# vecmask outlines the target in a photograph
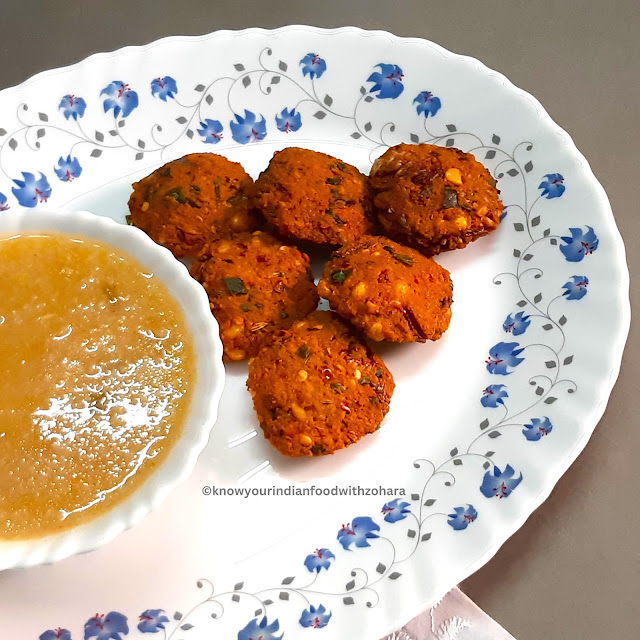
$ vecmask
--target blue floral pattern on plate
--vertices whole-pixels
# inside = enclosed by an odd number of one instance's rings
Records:
[[[41,173],[38,179],[33,173],[27,172],[22,172],[23,180],[15,179],[13,181],[17,187],[12,187],[12,192],[21,206],[29,208],[35,207],[40,203],[46,202],[51,195],[52,190],[45,175]]]
[[[84,626],[84,640],[123,640],[123,637],[129,633],[129,627],[127,621],[127,617],[120,613],[113,611],[105,615],[97,614],[86,622]]]
[[[542,191],[541,195],[546,198],[549,199],[557,198],[562,196],[565,190],[564,179],[562,175],[558,173],[546,174],[538,188]]]
[[[275,117],[277,129],[286,133],[298,131],[302,125],[302,121],[300,113],[294,108],[290,110],[285,108]]]
[[[560,239],[566,244],[560,246],[561,251],[568,262],[579,262],[598,249],[599,241],[592,227],[587,226],[585,231],[580,228],[569,228],[570,236],[564,236]]]
[[[314,553],[307,556],[304,562],[304,564],[310,572],[315,572],[319,573],[323,568],[328,570],[331,565],[332,560],[335,560],[335,555],[328,549],[325,548],[321,549],[317,549]]]
[[[203,142],[209,144],[217,144],[223,139],[223,126],[220,121],[211,119],[206,119],[200,123],[200,129],[198,129],[198,133],[201,137]]]
[[[269,624],[268,619],[264,616],[260,622],[256,619],[249,622],[238,634],[238,640],[281,640],[284,634],[278,636],[274,635],[279,631],[280,625],[277,619]]]
[[[67,120],[72,119],[77,120],[83,117],[87,106],[85,100],[81,97],[76,96],[71,94],[67,94],[62,98],[58,108],[62,111],[63,115]]]
[[[488,386],[483,390],[483,394],[481,398],[481,405],[488,408],[497,408],[498,404],[504,405],[504,399],[509,397],[505,384],[493,384]]]
[[[524,334],[531,323],[530,316],[521,311],[514,315],[510,314],[508,315],[503,324],[504,332],[511,333],[515,336]]]
[[[72,640],[70,631],[66,629],[60,628],[55,629],[46,631],[40,635],[38,640]]]
[[[139,617],[139,622],[137,627],[140,632],[147,633],[156,633],[162,630],[166,629],[166,624],[170,622],[169,618],[164,614],[164,610],[160,609],[147,609]]]
[[[417,95],[413,102],[416,106],[416,110],[419,115],[424,113],[424,117],[435,116],[441,108],[441,99],[434,95],[429,91],[423,91]]]
[[[369,540],[380,537],[374,532],[380,530],[380,526],[373,521],[371,517],[355,517],[352,522],[342,526],[338,534],[337,538],[345,550],[349,550],[352,543],[356,547],[370,547]]]
[[[514,470],[508,463],[502,472],[498,466],[494,466],[493,473],[486,470],[480,490],[486,498],[498,497],[500,499],[507,498],[516,488],[521,482],[523,478],[521,473],[516,479]]]
[[[126,83],[122,81],[116,80],[107,85],[99,94],[106,97],[103,101],[103,108],[105,113],[112,111],[114,119],[119,117],[126,118],[138,107],[139,101],[138,94]]]
[[[56,195],[72,188],[83,171],[91,176],[93,159],[121,148],[137,160],[162,153],[177,141],[227,148],[264,140],[268,130],[274,141],[286,140],[286,135],[332,120],[349,125],[346,140],[371,145],[373,156],[398,141],[435,144],[473,148],[477,157],[487,163],[500,185],[523,182],[517,197],[505,201],[503,228],[520,240],[513,249],[513,267],[493,281],[497,286],[508,279],[517,286],[508,317],[496,321],[490,345],[506,332],[519,337],[519,342],[496,342],[485,363],[488,376],[517,374],[505,384],[487,384],[480,399],[483,411],[478,435],[464,446],[454,447],[446,460],[415,460],[416,473],[428,472],[415,493],[388,501],[382,506],[382,521],[361,515],[339,529],[337,555],[325,547],[298,560],[298,567],[307,580],[330,578],[340,572],[348,552],[355,558],[391,549],[393,554],[381,560],[366,580],[359,568],[353,568],[344,593],[318,589],[313,597],[288,616],[301,626],[322,629],[338,611],[334,603],[354,606],[357,594],[374,594],[376,581],[402,579],[402,562],[436,534],[437,521],[446,534],[461,538],[479,515],[474,506],[479,491],[486,497],[508,498],[525,478],[506,461],[519,465],[498,447],[485,446],[513,427],[526,450],[539,453],[553,437],[539,446],[525,443],[541,441],[556,426],[563,427],[555,415],[526,419],[517,403],[517,378],[543,352],[542,375],[532,376],[531,394],[541,408],[559,401],[559,390],[575,391],[576,384],[561,373],[574,359],[564,351],[567,317],[557,309],[567,301],[583,300],[590,280],[586,275],[564,276],[554,283],[556,298],[534,287],[543,270],[536,263],[539,247],[552,245],[560,262],[579,262],[596,251],[600,242],[588,219],[578,219],[564,236],[544,224],[546,208],[562,206],[558,200],[574,187],[559,173],[539,173],[529,155],[534,143],[524,141],[507,150],[498,133],[477,135],[447,120],[448,95],[432,81],[406,76],[411,93],[429,85],[414,98],[403,94],[407,62],[398,57],[400,65],[384,62],[360,72],[366,86],[353,86],[353,104],[345,107],[330,82],[341,82],[340,69],[317,54],[298,51],[294,57],[277,60],[266,46],[253,67],[246,68],[247,60],[232,65],[237,72],[233,77],[207,78],[193,87],[182,76],[145,77],[129,84],[104,78],[94,94],[66,85],[54,96],[49,115],[32,108],[33,122],[20,110],[17,117],[33,152],[44,134],[55,129],[72,142],[56,149],[54,159],[41,165],[48,173],[52,166],[57,178]],[[239,640],[280,638],[285,631],[284,618],[268,607],[290,603],[288,595],[306,597],[313,582],[303,584],[292,575],[278,582],[275,600],[247,592],[239,582],[233,590],[214,596],[213,591],[202,601],[211,604],[219,600],[259,599],[261,611],[248,622],[245,617],[237,627]],[[35,163],[21,176],[8,176],[17,204],[32,208],[52,197],[49,181]],[[129,630],[126,616],[115,612],[92,617],[85,625],[85,640],[126,640]],[[180,615],[169,616],[161,609],[148,609],[140,615],[136,631],[146,634],[168,631],[171,625],[187,631],[193,626]],[[154,125],[151,137],[126,136],[148,103],[168,114],[169,124]],[[391,120],[379,126],[366,109],[386,108],[394,101],[412,127],[401,140]],[[460,467],[473,477],[473,497],[445,505],[447,487],[454,486]],[[264,97],[284,85],[297,87],[299,101],[280,96],[263,104],[239,97],[246,88],[258,86]],[[226,88],[229,112],[220,109],[212,94],[213,85]],[[40,640],[72,640],[66,628],[43,632]],[[13,132],[5,138],[6,154],[26,143]],[[89,130],[87,113],[108,123],[96,131]],[[440,479],[445,491],[432,496],[433,478]],[[171,125],[176,129],[164,142],[157,136]],[[9,208],[8,198],[0,193],[0,211]],[[535,344],[535,332],[550,338]],[[397,551],[407,542],[410,546],[404,556]],[[138,108],[138,114],[125,126],[125,120]],[[232,135],[222,135],[227,122]],[[141,88],[140,97],[132,86]]]
[[[257,142],[264,139],[267,135],[266,122],[264,115],[259,121],[254,113],[245,109],[244,118],[238,114],[235,114],[236,122],[231,121],[230,125],[233,140],[240,144],[246,144],[252,142]]]
[[[513,372],[508,369],[514,368],[522,363],[525,359],[517,357],[525,350],[517,343],[513,342],[500,342],[493,346],[490,351],[489,356],[486,361],[486,367],[489,372],[496,375],[508,375]]]
[[[525,424],[522,432],[527,440],[532,441],[538,441],[544,436],[548,435],[553,429],[553,425],[548,417],[542,418],[534,418],[527,424]]]
[[[168,98],[175,98],[178,92],[176,80],[170,76],[154,78],[151,82],[151,91],[152,95],[166,102]]]
[[[410,504],[407,502],[401,501],[399,497],[385,504],[382,509],[382,513],[385,521],[392,523],[405,519],[410,512],[409,508]]]
[[[373,72],[366,81],[374,83],[369,92],[375,94],[378,99],[395,99],[399,97],[404,90],[403,80],[404,76],[401,68],[395,64],[380,63],[376,66],[380,71]]]
[[[70,182],[79,177],[82,172],[82,168],[77,158],[72,158],[69,154],[66,159],[62,157],[59,158],[57,166],[54,171],[60,180],[64,182]]]
[[[448,519],[447,523],[455,530],[464,530],[478,518],[478,512],[471,504],[467,504],[466,508],[462,506],[454,508],[454,512],[448,515]]]
[[[564,290],[563,296],[566,296],[566,300],[581,300],[587,293],[587,288],[589,284],[589,279],[585,276],[581,276],[573,275],[570,280],[563,285]]]
[[[300,60],[300,64],[302,68],[302,72],[304,76],[308,76],[312,79],[319,78],[323,75],[327,68],[326,62],[317,54],[313,53],[309,53]]]
[[[304,627],[309,627],[319,629],[325,627],[328,623],[333,613],[327,611],[324,605],[320,604],[317,608],[312,605],[309,606],[309,608],[304,610],[299,621],[300,625]]]

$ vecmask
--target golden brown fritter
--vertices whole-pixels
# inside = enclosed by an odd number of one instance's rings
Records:
[[[416,247],[427,255],[435,255],[443,251],[460,248],[497,228],[503,208],[495,182],[485,167],[471,155],[454,148],[446,148],[425,144],[418,145],[400,144],[387,150],[373,165],[369,182],[373,191],[374,205],[380,223],[387,234],[408,245]]]
[[[293,147],[289,147],[274,154],[268,166],[255,183],[253,202],[269,222],[273,223],[284,237],[322,244],[343,244],[373,230],[373,220],[367,178],[354,167],[324,153]]]
[[[378,429],[383,418],[388,411],[391,396],[395,386],[391,374],[382,361],[352,328],[332,312],[316,311],[294,325],[291,329],[279,332],[272,343],[264,346],[255,358],[249,360],[249,375],[247,386],[253,397],[254,406],[266,438],[283,454],[296,457],[330,454],[355,442]]]
[[[272,235],[265,232],[257,231],[253,233],[244,233],[208,244],[191,268],[191,275],[202,284],[208,295],[212,312],[218,322],[224,349],[224,361],[237,361],[256,354],[261,344],[271,338],[274,331],[288,327],[315,309],[319,299],[310,269],[308,256],[292,246],[284,244]]]
[[[323,276],[318,285],[319,296],[329,300],[332,309],[366,333],[374,341],[387,340],[398,342],[422,342],[439,339],[448,326],[451,318],[452,286],[449,272],[433,260],[384,237],[366,236],[360,240],[339,248],[325,266]]]
[[[170,249],[176,257],[195,257],[207,243],[235,232],[254,230],[257,225],[257,217],[250,209],[248,193],[254,182],[240,164],[229,160],[222,156],[209,153],[194,153],[168,163],[133,185],[134,190],[129,201],[130,223],[143,230],[156,242]]]

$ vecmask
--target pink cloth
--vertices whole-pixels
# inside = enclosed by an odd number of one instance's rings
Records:
[[[478,607],[464,594],[458,588],[454,588],[438,603],[409,622],[401,629],[382,640],[515,640],[515,638]]]

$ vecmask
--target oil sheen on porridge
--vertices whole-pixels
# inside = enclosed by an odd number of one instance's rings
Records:
[[[165,285],[136,260],[107,244],[81,236],[47,233],[0,237],[0,541],[44,536],[82,524],[112,508],[139,487],[165,458],[182,431],[189,409],[195,374],[194,348],[183,312]]]

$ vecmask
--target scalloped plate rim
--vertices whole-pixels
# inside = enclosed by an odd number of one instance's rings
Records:
[[[39,72],[23,82],[0,91],[0,97],[18,91],[42,78],[77,69],[90,64],[95,60],[102,60],[117,56],[124,52],[144,52],[169,43],[204,41],[224,36],[277,35],[293,31],[308,30],[321,35],[348,34],[360,37],[383,37],[395,43],[406,43],[429,47],[441,54],[445,58],[453,58],[474,66],[484,75],[501,84],[503,88],[531,102],[545,128],[560,136],[569,154],[579,162],[586,181],[599,193],[594,209],[600,210],[615,245],[615,267],[621,278],[616,288],[615,293],[620,312],[617,334],[611,341],[611,346],[607,349],[609,366],[607,373],[599,382],[600,400],[592,415],[582,420],[584,431],[579,440],[563,459],[558,477],[547,480],[542,488],[532,500],[532,507],[516,519],[513,524],[505,526],[500,541],[490,547],[477,559],[455,572],[455,582],[452,575],[451,587],[476,571],[489,561],[509,538],[522,527],[531,514],[547,499],[559,480],[583,450],[603,415],[621,368],[623,352],[630,328],[631,310],[629,293],[630,281],[623,239],[617,226],[611,205],[604,189],[594,174],[588,161],[578,149],[570,135],[554,121],[539,101],[531,94],[515,85],[503,74],[489,67],[474,57],[455,53],[425,38],[397,36],[384,30],[368,30],[353,26],[345,26],[328,29],[299,24],[294,24],[271,29],[253,27],[239,30],[219,30],[208,34],[167,36],[146,44],[124,46],[108,52],[97,52],[76,63]],[[384,633],[391,633],[408,620],[404,614],[385,625]],[[421,601],[421,610],[432,604],[433,598]]]

